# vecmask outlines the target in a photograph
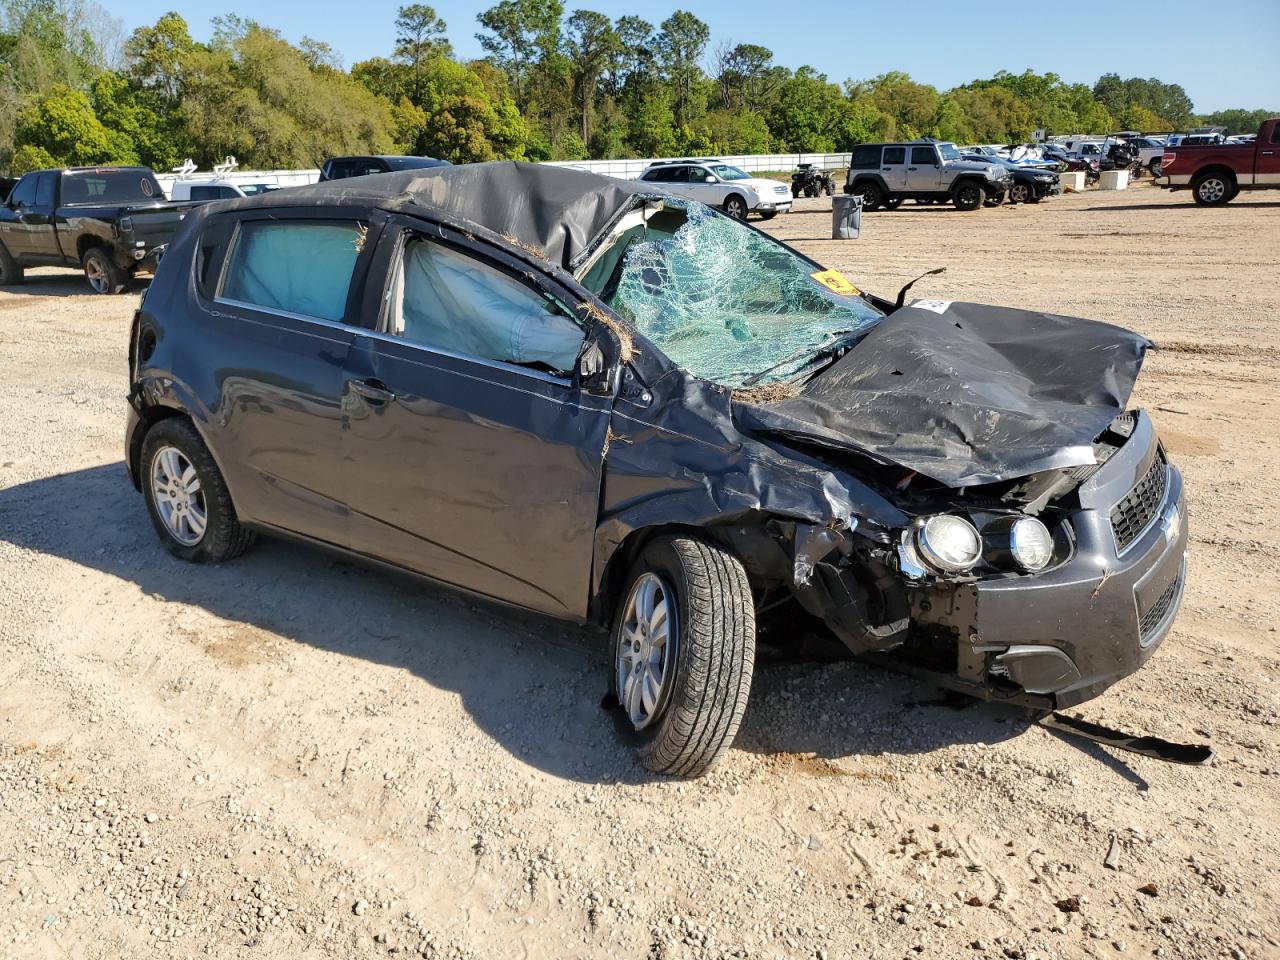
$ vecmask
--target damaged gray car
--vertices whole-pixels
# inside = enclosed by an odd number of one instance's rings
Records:
[[[852,653],[925,675],[964,693],[1044,711],[1084,702],[1142,665],[1169,631],[1183,592],[1187,527],[1183,486],[1146,413],[1126,407],[1149,341],[1115,326],[1062,316],[958,302],[877,298],[762,232],[693,201],[577,170],[501,162],[379,175],[200,206],[186,219],[134,318],[125,460],[164,545],[196,563],[230,560],[258,533],[293,537],[529,610],[609,629],[611,689],[650,769],[691,776],[707,770],[731,744],[748,703],[759,617],[802,611],[821,620]]]

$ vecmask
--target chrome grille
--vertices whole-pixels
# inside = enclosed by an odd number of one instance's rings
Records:
[[[1162,449],[1158,448],[1156,456],[1147,472],[1110,511],[1110,519],[1115,539],[1117,552],[1122,553],[1149,528],[1156,517],[1165,496],[1168,480],[1168,465]]]
[[[1185,563],[1180,569],[1178,574],[1147,612],[1139,618],[1139,631],[1140,641],[1143,646],[1147,645],[1166,620],[1181,591],[1185,577]]]

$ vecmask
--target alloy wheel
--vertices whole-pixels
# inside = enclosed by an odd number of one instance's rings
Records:
[[[208,522],[206,502],[197,472],[189,459],[175,446],[165,446],[158,449],[152,459],[151,472],[152,494],[155,508],[167,531],[175,540],[185,546],[196,546],[204,535]]]
[[[91,287],[96,293],[103,294],[108,292],[109,284],[105,267],[97,257],[91,257],[86,261],[84,266],[86,277]]]
[[[1202,181],[1197,189],[1201,200],[1207,203],[1215,203],[1224,197],[1227,191],[1225,182],[1221,179],[1216,177],[1211,177]]]
[[[675,671],[678,640],[677,604],[675,591],[657,574],[646,572],[636,579],[627,598],[617,640],[616,667],[616,689],[622,706],[636,731],[645,728],[661,714],[666,705]]]

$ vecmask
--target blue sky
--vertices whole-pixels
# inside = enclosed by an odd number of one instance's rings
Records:
[[[776,62],[793,68],[810,63],[836,82],[899,70],[943,89],[1000,71],[1054,71],[1070,82],[1092,83],[1106,71],[1182,84],[1201,113],[1232,107],[1280,109],[1280,0],[1221,0],[1206,7],[1204,0],[1140,0],[1134,3],[1086,2],[1057,3],[1034,0],[972,4],[947,0],[915,0],[893,3],[781,3],[762,0],[724,0],[648,5],[622,0],[566,0],[566,10],[589,8],[615,17],[636,12],[656,25],[679,6],[692,11],[712,27],[711,49],[722,40],[760,43],[773,50]],[[306,0],[279,0],[273,3],[218,2],[99,0],[130,29],[154,21],[164,9],[175,9],[186,18],[196,39],[208,39],[210,16],[233,12],[275,28],[293,42],[306,35],[330,44],[348,65],[371,56],[390,53],[397,0],[363,0],[357,3],[327,4]],[[475,15],[493,3],[443,0],[435,5],[460,56],[479,56]],[[1213,10],[1222,29],[1211,28],[1205,9]]]

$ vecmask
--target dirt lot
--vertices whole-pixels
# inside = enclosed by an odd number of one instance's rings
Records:
[[[1189,483],[1193,529],[1189,593],[1176,629],[1147,668],[1077,712],[1125,729],[1214,744],[1218,756],[1207,768],[1179,767],[1060,739],[996,706],[942,707],[932,689],[859,664],[763,663],[739,745],[710,777],[687,783],[652,777],[632,762],[600,707],[606,669],[602,638],[272,541],[220,569],[186,567],[161,550],[120,464],[127,325],[137,297],[92,298],[76,274],[47,270],[0,301],[0,957],[563,958],[1280,957],[1280,659],[1276,633],[1280,544],[1280,198],[1264,194],[1209,211],[1149,188],[966,214],[930,206],[867,215],[860,241],[829,242],[829,201],[808,201],[769,228],[883,295],[929,267],[949,267],[917,294],[1035,307],[1131,325],[1161,343],[1138,388]]]

